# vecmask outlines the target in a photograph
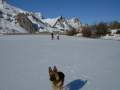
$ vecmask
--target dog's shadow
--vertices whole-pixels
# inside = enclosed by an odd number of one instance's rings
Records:
[[[83,81],[85,80],[78,79],[76,80],[75,80],[69,83],[64,87],[65,89],[66,90],[80,90],[87,82],[87,80]]]

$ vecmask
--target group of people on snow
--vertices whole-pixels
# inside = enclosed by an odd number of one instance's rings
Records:
[[[51,32],[51,40],[54,40],[55,38],[55,36],[53,32]],[[58,32],[56,35],[56,39],[59,40],[60,39],[59,34]]]

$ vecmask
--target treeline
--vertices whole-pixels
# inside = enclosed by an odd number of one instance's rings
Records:
[[[81,32],[80,33],[83,35],[81,36],[88,37],[96,37],[105,36],[107,34],[111,35],[109,34],[111,34],[111,30],[115,29],[119,29],[118,30],[116,33],[116,34],[120,34],[120,22],[116,21],[114,21],[109,23],[103,22],[102,22],[92,25],[87,24],[81,27],[82,28],[78,31],[80,32],[77,31],[79,30],[73,30],[68,33],[68,34],[72,35],[76,35],[74,34]]]
[[[120,22],[116,21],[112,21],[114,22],[108,23],[108,28],[113,29],[120,29]]]
[[[109,34],[111,34],[111,30],[115,29],[119,29],[118,30],[116,33],[116,34],[120,34],[119,32],[120,26],[120,22],[116,21],[114,21],[109,23],[103,22],[102,22],[92,25],[87,25],[82,27],[82,31],[80,32],[84,35],[82,36],[89,37],[96,37],[105,36],[107,34],[111,35]]]
[[[82,31],[81,32],[84,37],[94,37],[105,36],[105,35],[110,33],[108,26],[108,24],[103,22],[100,22],[100,23],[93,25],[87,25],[82,27]]]

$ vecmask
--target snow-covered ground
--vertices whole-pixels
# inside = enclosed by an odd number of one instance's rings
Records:
[[[51,41],[50,36],[40,35],[42,36],[36,35],[29,35],[7,36],[1,35],[0,38],[0,90],[51,90],[51,86],[48,75],[48,67],[51,66],[56,65],[59,69],[60,70],[64,72],[66,76],[65,79],[65,85],[64,85],[67,90],[120,90],[120,42],[116,41],[109,40],[89,39],[74,37],[61,36],[61,40],[52,40]]]
[[[107,40],[115,40],[120,41],[120,35],[115,34],[112,36],[107,35],[103,37],[100,38]]]

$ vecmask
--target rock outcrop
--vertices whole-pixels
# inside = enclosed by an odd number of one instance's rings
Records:
[[[32,23],[32,21],[28,19],[27,15],[23,13],[19,13],[16,17],[16,19],[20,26],[27,30],[29,33],[35,33],[37,30],[37,26],[36,25]]]

